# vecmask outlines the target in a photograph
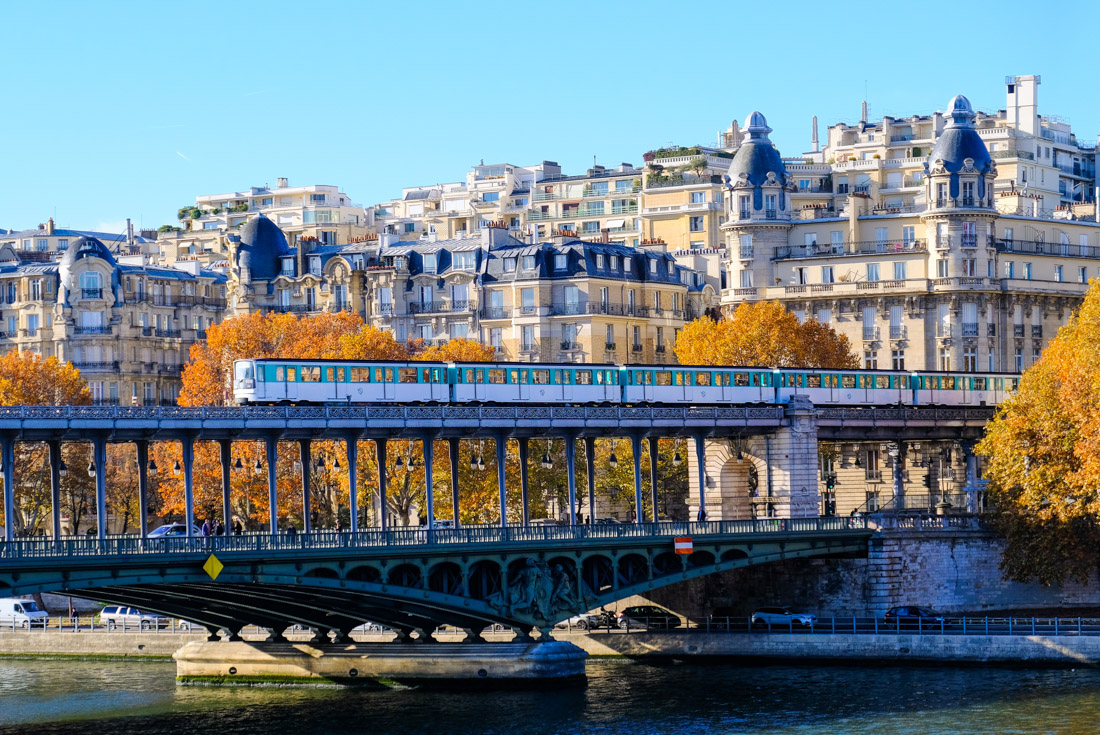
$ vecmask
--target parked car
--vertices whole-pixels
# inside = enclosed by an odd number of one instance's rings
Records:
[[[681,621],[678,616],[660,607],[651,605],[640,605],[623,608],[617,615],[618,627],[623,629],[632,628],[642,628],[658,630],[680,627]]]
[[[391,632],[390,628],[382,624],[370,621],[367,621],[349,631],[356,634]]]
[[[453,519],[440,520],[435,520],[433,525],[435,529],[439,530],[448,529],[454,529],[455,527]]]
[[[914,628],[932,625],[937,626],[942,625],[945,619],[943,614],[927,608],[918,606],[897,606],[886,611],[884,618],[887,622],[902,628],[910,627]]]
[[[817,615],[805,613],[796,613],[785,607],[765,607],[759,609],[752,614],[751,621],[753,625],[788,626],[796,625],[806,627],[811,626],[817,622]]]
[[[0,600],[0,627],[14,627],[29,629],[34,627],[45,628],[48,616],[47,612],[39,608],[34,600],[21,598],[6,598]]]
[[[154,538],[170,536],[186,536],[186,525],[181,523],[171,524],[163,525],[148,533],[148,538]],[[192,526],[192,532],[194,536],[202,536],[201,531],[198,527]]]
[[[143,631],[168,629],[172,627],[172,618],[154,613],[146,613],[137,608],[125,606],[109,605],[104,607],[100,613],[100,622],[106,626],[109,631],[118,628],[125,630],[143,630]],[[180,630],[190,631],[192,627],[191,622],[180,620],[175,627]]]
[[[594,525],[621,525],[621,521],[613,517],[603,517],[594,519]]]

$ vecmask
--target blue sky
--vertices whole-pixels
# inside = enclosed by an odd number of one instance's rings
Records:
[[[717,132],[756,108],[765,113],[784,156],[808,150],[811,115],[818,114],[822,131],[833,121],[857,119],[865,90],[873,117],[940,110],[958,92],[985,110],[1004,106],[1004,75],[1041,73],[1040,111],[1070,118],[1080,139],[1094,140],[1100,125],[1092,33],[1100,12],[1088,2],[1056,17],[1032,3],[953,3],[950,15],[935,17],[931,6],[910,5],[904,14],[849,3],[485,2],[350,3],[214,2],[0,2],[4,52],[0,67],[5,112],[0,117],[0,228],[32,227],[50,216],[66,227],[120,229],[127,216],[147,228],[175,221],[175,211],[198,195],[238,190],[288,176],[293,184],[337,184],[363,205],[398,196],[401,187],[457,180],[478,161],[528,164],[550,158],[576,174],[592,164],[641,163],[642,152],[666,143],[712,143]]]

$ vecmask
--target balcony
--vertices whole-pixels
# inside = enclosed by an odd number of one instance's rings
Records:
[[[987,326],[987,336],[991,338],[996,337],[996,323],[989,323]]]
[[[739,251],[739,256],[741,260],[752,260],[754,256],[753,255],[753,247],[741,247]]]
[[[631,351],[634,352],[640,352],[643,350],[643,346],[640,344],[636,343],[631,345]]]
[[[586,313],[586,305],[576,302],[567,302],[565,303],[552,303],[550,314],[556,316],[578,315]]]
[[[98,372],[102,371],[109,372],[117,372],[119,368],[119,362],[75,362],[73,364],[76,369],[83,371],[91,371]]]
[[[103,288],[81,288],[81,295],[83,299],[102,299]]]
[[[1043,329],[1041,325],[1032,325],[1031,332],[1032,338],[1037,339],[1041,339],[1043,336]]]
[[[276,313],[307,314],[320,311],[320,307],[315,304],[279,304],[266,307],[268,311]]]
[[[517,307],[514,311],[514,315],[521,316],[530,316],[537,315],[539,307],[535,305],[524,305]]]
[[[777,209],[765,209],[765,219],[772,220],[777,219]]]
[[[892,340],[905,340],[907,337],[907,330],[905,326],[901,326],[891,325],[889,328],[889,338]]]
[[[627,195],[639,192],[642,187],[633,185],[622,189],[596,189],[586,188],[583,192],[583,197],[605,197],[615,195]]]
[[[563,351],[576,351],[581,349],[579,342],[565,340],[560,343],[560,349]]]
[[[977,337],[979,332],[979,327],[978,323],[962,323],[962,337]]]
[[[961,237],[961,248],[976,248],[978,245],[978,236],[975,234],[963,234]]]
[[[519,353],[530,353],[539,352],[540,350],[539,341],[534,341],[532,342],[521,342],[519,348]]]
[[[655,346],[655,352],[659,354],[662,354],[666,352],[666,347],[664,344],[660,344]]]
[[[878,327],[864,327],[862,331],[863,341],[877,341],[880,337],[880,333]]]
[[[606,342],[605,345],[605,351],[610,352],[614,352],[616,349],[616,343],[612,342]]]
[[[414,302],[408,305],[410,314],[442,313],[464,312],[469,310],[470,304],[469,300],[455,300],[450,302],[446,301]]]
[[[108,335],[112,334],[112,327],[108,325],[106,326],[100,325],[98,326],[76,326],[73,331],[74,335]]]
[[[927,250],[925,241],[921,239],[914,240],[862,241],[839,243],[828,243],[781,247],[776,248],[774,260],[822,257],[854,256],[924,252]]]
[[[508,318],[508,310],[503,307],[483,307],[481,311],[481,318],[486,319],[503,319]]]
[[[159,366],[158,373],[164,375],[180,375],[182,371],[182,366],[177,364],[164,364]]]
[[[155,329],[154,336],[162,338],[181,338],[182,334],[180,329]]]
[[[952,335],[952,328],[951,324],[940,323],[936,325],[936,334],[937,338],[950,338]]]
[[[882,471],[877,469],[865,469],[865,480],[868,482],[882,482]]]
[[[649,307],[640,307],[633,304],[618,304],[607,302],[589,302],[586,306],[586,312],[589,314],[599,314],[617,316],[632,316],[644,318],[648,318],[649,314]]]
[[[1021,324],[1014,324],[1013,327],[1013,336],[1016,338],[1023,338],[1025,335],[1025,326]]]
[[[1048,255],[1096,259],[1100,259],[1100,247],[1067,243],[1056,243],[1033,241],[1007,240],[996,240],[993,245],[998,252],[1007,253],[1016,253],[1032,255]]]

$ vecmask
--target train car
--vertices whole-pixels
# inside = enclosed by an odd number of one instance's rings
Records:
[[[913,387],[911,405],[982,406],[995,406],[1007,399],[1017,389],[1019,376],[1014,374],[929,372],[921,372],[911,374],[911,382]]]
[[[239,405],[251,403],[267,404],[290,403],[441,403],[450,401],[451,367],[444,363],[416,362],[359,362],[316,360],[255,359],[234,361],[234,400]]]
[[[466,363],[453,364],[452,400],[457,403],[506,403],[517,402],[579,404],[619,403],[621,399],[620,370],[618,366],[606,364]]]
[[[786,404],[794,394],[807,396],[814,404],[843,405],[886,405],[909,404],[912,400],[910,373],[895,371],[860,370],[798,369],[783,369],[779,371],[778,401]]]
[[[653,403],[722,404],[773,403],[776,398],[774,383],[777,373],[767,368],[732,368],[709,366],[643,366],[632,365],[622,367],[623,401],[628,404]]]

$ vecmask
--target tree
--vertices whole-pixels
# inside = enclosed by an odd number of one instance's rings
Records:
[[[1069,577],[1083,581],[1100,566],[1100,388],[1095,367],[1100,361],[1100,282],[1093,281],[1083,304],[1045,350],[1039,360],[1023,374],[1017,392],[1001,405],[976,451],[987,459],[988,491],[995,509],[995,522],[1008,542],[1001,565],[1007,577],[1019,581],[1036,580],[1045,584],[1059,584]]]
[[[476,341],[463,338],[454,338],[444,343],[428,347],[419,352],[414,356],[415,360],[427,361],[480,362],[492,362],[495,358],[495,348]]]
[[[676,340],[675,353],[681,364],[851,369],[860,367],[858,357],[852,353],[848,339],[828,326],[812,320],[801,323],[777,301],[741,304],[730,319],[716,321],[706,317],[700,317],[686,326]]]
[[[0,356],[0,405],[86,405],[91,403],[91,394],[86,383],[71,363],[62,363],[52,356],[44,359],[34,352],[12,352]],[[14,495],[17,512],[13,521],[13,531],[18,534],[34,535],[43,532],[50,512],[51,497],[50,470],[47,448],[45,444],[18,442],[15,451]],[[94,488],[85,471],[90,455],[87,444],[66,443],[63,447],[63,459],[74,471],[61,481],[61,507],[73,520],[74,528],[78,528],[94,495]],[[0,506],[0,518],[4,510]]]

